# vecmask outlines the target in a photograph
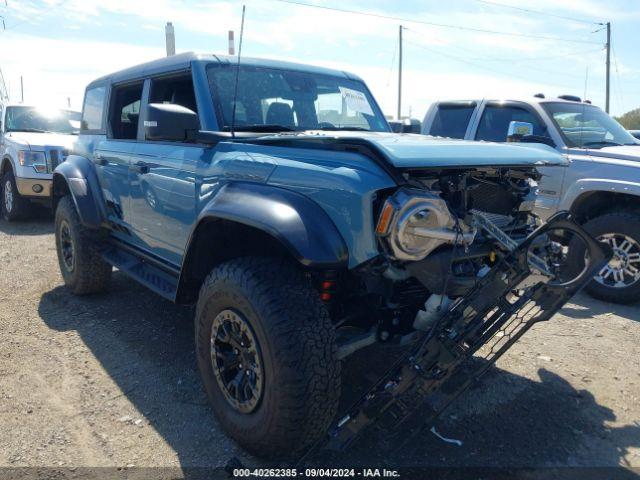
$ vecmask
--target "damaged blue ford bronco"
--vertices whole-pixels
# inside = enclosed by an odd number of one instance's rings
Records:
[[[548,319],[607,262],[610,253],[573,222],[569,213],[558,213],[542,226],[533,214],[539,166],[563,168],[567,161],[547,146],[484,144],[393,133],[363,80],[343,71],[265,60],[183,54],[141,65],[97,79],[86,88],[80,136],[74,152],[54,172],[55,238],[61,272],[67,287],[78,296],[107,290],[114,267],[173,303],[195,305],[195,336],[197,360],[205,389],[217,418],[229,435],[250,451],[264,457],[298,456],[317,446],[344,448],[371,424],[402,431],[404,436],[440,412],[535,323]],[[338,412],[342,366],[364,347],[374,356],[387,345],[403,346],[390,368],[346,412]]]

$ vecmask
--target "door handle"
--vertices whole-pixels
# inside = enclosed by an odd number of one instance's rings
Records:
[[[132,169],[136,172],[140,173],[145,174],[149,172],[149,164],[143,161],[137,161],[132,167]]]

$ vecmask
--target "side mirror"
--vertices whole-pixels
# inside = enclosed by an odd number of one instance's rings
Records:
[[[168,141],[186,141],[194,138],[196,133],[199,129],[199,123],[197,114],[188,108],[174,104],[164,104],[152,103],[147,106],[144,118],[144,125],[145,139],[150,140],[159,141],[163,140]]]
[[[507,134],[507,142],[515,142],[520,141],[522,137],[533,135],[533,124],[528,122],[514,121],[510,121]]]

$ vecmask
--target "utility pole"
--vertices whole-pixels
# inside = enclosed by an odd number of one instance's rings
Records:
[[[610,110],[610,64],[611,42],[611,23],[607,21],[606,26],[607,33],[606,50],[606,95],[605,110],[608,114]]]
[[[403,64],[402,66],[403,58],[403,45],[402,34],[403,28],[401,24],[399,27],[399,55],[398,78],[398,96],[397,115],[397,119],[400,120],[401,118],[402,89],[402,72]]]
[[[167,56],[175,55],[176,50],[175,49],[175,35],[174,28],[171,22],[167,22],[165,29],[166,43],[166,52]]]
[[[21,95],[21,103],[24,103],[24,91],[23,78],[24,77],[20,76]]]
[[[235,55],[235,53],[234,30],[229,30],[228,35],[228,54],[231,56]]]

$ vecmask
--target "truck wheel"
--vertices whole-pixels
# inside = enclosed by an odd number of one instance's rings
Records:
[[[29,214],[31,209],[31,205],[29,201],[21,196],[18,191],[13,171],[10,168],[2,177],[2,184],[0,188],[2,195],[2,204],[0,207],[3,219],[10,222],[26,218]]]
[[[336,357],[335,333],[327,311],[316,292],[298,269],[282,260],[254,257],[246,257],[227,262],[215,268],[206,279],[200,291],[195,318],[195,329],[197,360],[207,394],[217,417],[226,432],[248,451],[263,457],[289,457],[301,452],[324,434],[336,413],[340,394],[340,365]]]
[[[640,300],[640,214],[633,212],[613,212],[595,218],[587,222],[584,226],[587,231],[600,241],[608,244],[614,249],[614,257],[596,276],[586,287],[586,291],[595,298],[616,303],[627,304]]]
[[[73,200],[67,195],[61,199],[56,210],[55,219],[55,239],[60,269],[66,286],[76,295],[104,292],[109,287],[112,271],[112,266],[103,260],[95,248],[93,243],[89,237],[87,229],[80,222]]]

